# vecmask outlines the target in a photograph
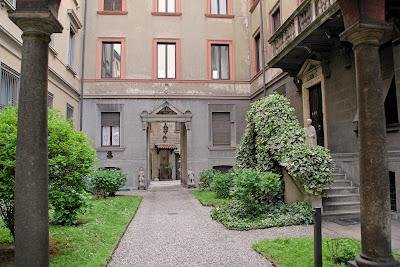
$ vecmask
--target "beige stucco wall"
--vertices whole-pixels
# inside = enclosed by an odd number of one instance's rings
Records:
[[[81,60],[82,34],[82,28],[76,33],[75,52],[75,64],[73,67],[74,72],[67,69],[68,55],[68,46],[69,28],[71,23],[71,19],[67,12],[68,9],[72,9],[77,15],[81,23],[83,23],[83,9],[81,5],[82,0],[63,0],[59,10],[59,20],[64,28],[62,33],[56,35],[53,49],[49,49],[49,80],[48,89],[54,96],[54,108],[60,110],[61,114],[66,114],[66,109],[67,103],[74,107],[74,126],[79,127],[79,103]],[[21,36],[22,32],[8,17],[7,11],[11,9],[7,4],[0,7],[0,62],[10,67],[20,73],[21,60],[22,40]]]

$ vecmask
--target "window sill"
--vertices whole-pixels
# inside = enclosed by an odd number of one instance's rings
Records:
[[[250,13],[254,13],[253,12],[257,6],[259,2],[259,0],[254,0],[249,10]]]
[[[151,14],[154,16],[182,16],[182,13],[180,12],[152,12]]]
[[[128,11],[97,11],[97,14],[102,15],[127,15],[128,13]]]
[[[0,0],[0,2],[6,3],[5,4],[8,8],[8,9],[12,10],[16,10],[16,8],[10,1],[6,0],[1,0],[3,1]]]
[[[228,19],[232,19],[236,16],[232,15],[227,14],[229,15],[210,14],[208,13],[204,15],[209,18],[215,18]]]
[[[58,55],[58,53],[53,46],[49,45],[49,49],[52,54],[54,57]]]
[[[108,151],[116,152],[124,152],[126,148],[126,147],[121,146],[123,147],[100,147],[96,148],[96,151],[99,152],[110,152]]]
[[[386,126],[386,130],[388,133],[392,132],[396,132],[400,131],[400,123],[395,123],[393,124],[387,124]]]
[[[226,146],[213,146],[209,147],[209,150],[212,151],[235,151],[236,149],[236,147]]]
[[[66,69],[72,73],[74,77],[78,74],[77,73],[73,68],[72,66],[68,65],[67,64]]]

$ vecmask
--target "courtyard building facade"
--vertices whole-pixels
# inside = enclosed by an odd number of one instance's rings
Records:
[[[359,211],[358,187],[360,183],[359,157],[358,114],[354,53],[351,44],[341,40],[340,34],[345,30],[342,14],[337,0],[210,0],[198,1],[158,0],[151,1],[107,0],[90,1],[68,0],[60,2],[59,20],[64,26],[63,34],[53,34],[49,54],[49,105],[60,110],[87,134],[97,151],[99,168],[119,168],[128,173],[127,187],[136,189],[139,185],[139,172],[144,169],[146,185],[155,180],[181,180],[185,186],[188,182],[188,171],[193,171],[197,184],[200,171],[211,168],[225,170],[235,165],[235,150],[246,127],[245,116],[250,104],[265,95],[278,93],[288,97],[301,124],[310,117],[317,132],[318,144],[330,149],[336,165],[336,183],[324,203],[325,211],[334,215],[357,215]],[[388,163],[393,215],[399,217],[400,197],[400,126],[399,122],[400,76],[399,8],[396,1],[387,0],[386,20],[393,26],[393,31],[386,34],[380,48],[382,80],[385,99],[387,134]],[[15,1],[1,0],[0,33],[1,89],[0,105],[17,104],[18,76],[20,67],[21,31],[7,18],[7,11],[13,8]],[[266,61],[263,66],[262,54]]]

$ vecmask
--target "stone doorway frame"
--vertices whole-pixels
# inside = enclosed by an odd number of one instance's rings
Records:
[[[150,173],[151,173],[149,161],[151,160],[150,149],[150,132],[149,128],[151,123],[157,123],[176,122],[181,123],[180,140],[181,168],[181,184],[185,186],[188,184],[188,169],[187,165],[188,161],[187,140],[188,131],[191,131],[192,113],[189,111],[182,112],[167,101],[164,101],[163,103],[151,112],[146,111],[142,111],[141,115],[142,129],[146,134],[146,169],[147,173],[146,178],[146,188],[150,185],[151,180]],[[161,112],[164,110],[170,111],[169,113]]]
[[[309,90],[310,88],[318,84],[321,84],[322,101],[323,117],[324,143],[324,147],[328,147],[328,127],[326,97],[326,92],[327,88],[323,64],[321,61],[307,59],[303,65],[297,76],[302,82],[302,92],[303,114],[303,122],[305,123],[308,118],[310,118],[310,113]]]

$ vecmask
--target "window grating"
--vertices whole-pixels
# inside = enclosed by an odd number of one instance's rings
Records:
[[[17,105],[18,95],[20,83],[20,79],[19,74],[4,64],[2,63],[0,66],[0,73],[1,71],[0,80],[0,109],[2,109],[6,106],[13,105]]]

